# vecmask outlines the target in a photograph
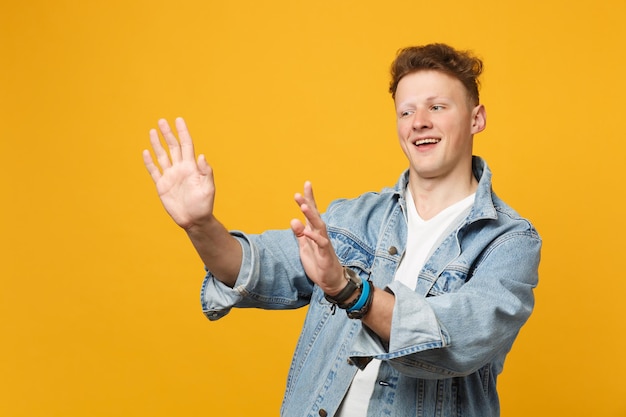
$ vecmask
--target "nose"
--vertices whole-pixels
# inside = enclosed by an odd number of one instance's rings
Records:
[[[421,130],[431,128],[432,126],[430,115],[427,109],[418,109],[414,112],[414,116],[412,122],[412,126],[413,130]]]

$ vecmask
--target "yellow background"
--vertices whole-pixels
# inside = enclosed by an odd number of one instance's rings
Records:
[[[227,226],[251,232],[284,227],[299,213],[292,197],[306,179],[312,179],[321,208],[337,197],[348,197],[393,184],[406,165],[396,141],[392,101],[387,92],[389,65],[399,47],[437,41],[476,51],[485,61],[482,96],[488,112],[488,129],[477,137],[476,152],[486,158],[494,171],[496,192],[535,224],[545,240],[535,312],[514,346],[499,382],[503,416],[626,416],[624,216],[626,9],[625,0],[447,2],[346,0],[294,1],[3,1],[0,7],[0,223],[0,416],[277,416],[291,355],[305,311],[286,312],[236,311],[220,322],[211,323],[200,313],[199,292],[203,269],[186,237],[163,212],[140,155],[158,118],[185,116],[199,151],[206,153],[216,172],[218,214]]]

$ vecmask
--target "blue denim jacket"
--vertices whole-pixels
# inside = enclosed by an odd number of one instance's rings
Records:
[[[382,361],[367,416],[450,416],[483,417],[499,415],[499,402],[495,382],[514,340],[531,313],[534,303],[533,288],[537,285],[541,240],[534,227],[491,192],[491,171],[482,159],[474,156],[473,173],[479,181],[474,204],[436,246],[419,275],[415,291],[394,280],[394,275],[405,249],[407,226],[403,192],[408,182],[408,172],[404,173],[394,188],[365,194],[355,199],[334,201],[323,216],[333,245],[341,263],[352,268],[377,286],[393,293],[395,297],[390,342],[384,343],[358,320],[349,320],[341,310],[334,314],[322,291],[307,278],[300,262],[297,243],[291,230],[269,231],[256,236],[233,232],[243,247],[243,263],[234,289],[224,286],[209,273],[202,285],[201,300],[204,313],[211,321],[223,317],[233,307],[255,307],[267,309],[291,309],[309,305],[308,312],[292,361],[281,411],[282,417],[334,416],[356,372],[374,358]]]

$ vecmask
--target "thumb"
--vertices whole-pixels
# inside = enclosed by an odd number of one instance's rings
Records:
[[[201,174],[206,175],[212,175],[212,169],[206,160],[206,158],[204,154],[200,154],[198,157],[197,162],[197,166]]]

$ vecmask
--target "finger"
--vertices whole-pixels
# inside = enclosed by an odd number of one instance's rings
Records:
[[[303,195],[299,193],[297,193],[294,195],[294,199],[298,205],[299,206],[300,206],[307,203]]]
[[[146,149],[147,150],[143,150],[142,157],[143,155],[144,164],[152,178],[155,183],[160,179],[161,175],[159,168],[155,165],[151,155],[150,152]]]
[[[305,226],[301,221],[297,219],[293,219],[290,224],[292,230],[294,234],[301,244],[313,244],[320,248],[328,247],[329,241],[326,237],[315,231]]]
[[[304,235],[305,226],[304,225],[300,220],[296,219],[292,219],[290,223],[291,228],[294,234],[297,238],[303,237]]]
[[[296,193],[294,198],[299,205],[306,204],[310,207],[316,212],[318,212],[317,207],[313,193],[312,185],[310,181],[306,181],[304,184],[304,194]]]
[[[195,160],[195,154],[194,147],[192,139],[185,122],[182,117],[175,118],[175,123],[178,135],[180,142],[181,151],[183,160],[188,160],[192,161]]]
[[[178,140],[172,131],[170,127],[168,122],[164,119],[159,119],[158,124],[159,128],[168,146],[171,160],[173,164],[180,162],[182,158],[181,153],[181,149],[180,144]]]
[[[290,226],[297,240],[301,250],[305,249],[314,243],[310,241],[308,237],[305,235],[306,227],[299,219],[291,219]]]
[[[326,226],[324,222],[319,214],[315,209],[305,203],[300,205],[300,209],[303,214],[307,220],[307,224],[312,231],[319,233],[322,237],[327,238]]]
[[[321,224],[323,228],[323,222],[316,207],[315,202],[312,191],[311,183],[307,181],[304,186],[304,195],[297,192],[294,196],[294,199],[307,219],[307,221],[317,228]]]
[[[309,205],[313,207],[316,211],[317,210],[317,206],[315,200],[313,192],[312,184],[310,181],[306,181],[304,185],[304,195],[307,200]]]
[[[160,140],[156,129],[150,129],[150,142],[153,150],[156,156],[156,158],[161,168],[164,169],[171,167],[171,162],[167,153],[163,147]]]

